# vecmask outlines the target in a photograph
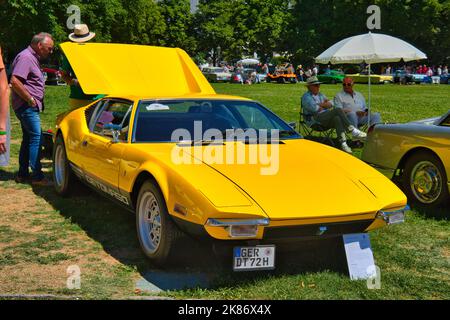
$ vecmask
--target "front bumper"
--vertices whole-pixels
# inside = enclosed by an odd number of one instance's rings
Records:
[[[286,224],[286,221],[281,222],[271,221],[268,226],[260,225],[256,236],[245,238],[231,238],[227,228],[221,226],[201,225],[193,223],[174,217],[176,224],[186,233],[201,240],[217,240],[229,242],[256,241],[263,243],[284,242],[296,242],[304,240],[308,240],[335,237],[341,236],[345,234],[358,233],[366,232],[370,230],[385,226],[387,224],[380,219],[376,219],[375,215],[372,214],[370,218],[359,220],[354,220],[335,222],[326,222],[320,223],[316,222],[307,224]]]

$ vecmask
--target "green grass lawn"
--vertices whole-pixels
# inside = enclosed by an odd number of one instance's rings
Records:
[[[153,269],[141,252],[135,234],[134,217],[91,191],[81,191],[71,198],[59,198],[51,188],[34,189],[26,185],[17,185],[11,180],[18,164],[17,159],[21,134],[16,118],[12,116],[13,124],[12,165],[0,171],[0,254],[0,294],[41,294],[64,295],[88,298],[127,298],[145,294],[136,290],[135,282]],[[411,212],[406,223],[370,232],[376,263],[381,269],[381,290],[368,290],[365,281],[350,281],[345,273],[333,263],[333,253],[326,249],[315,251],[306,249],[281,254],[277,271],[270,272],[234,274],[207,255],[211,254],[207,248],[190,243],[177,266],[172,266],[169,270],[184,273],[203,272],[214,276],[209,289],[194,289],[164,292],[160,295],[179,298],[248,299],[450,299],[450,227],[447,208],[443,213]],[[450,86],[409,86],[379,85],[372,87],[373,110],[381,113],[386,122],[403,122],[441,115],[450,109]],[[305,85],[283,85],[273,84],[251,85],[214,84],[218,93],[237,95],[254,99],[261,102],[289,122],[298,121],[300,96],[306,91]],[[42,115],[43,129],[53,128],[55,116],[66,110],[67,87],[46,87],[46,112]],[[78,265],[82,273],[81,290],[67,290],[66,285],[67,275],[66,270],[69,265]],[[340,85],[324,85],[321,90],[331,99],[340,89]],[[310,254],[328,260],[322,265],[314,265]],[[358,85],[356,89],[367,95],[367,85]],[[44,166],[47,173],[51,174],[51,162],[45,161]]]

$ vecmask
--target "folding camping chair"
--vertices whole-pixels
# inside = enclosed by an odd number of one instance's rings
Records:
[[[304,132],[305,138],[312,140],[317,140],[313,138],[316,138],[321,142],[332,146],[336,146],[333,140],[333,134],[334,130],[332,127],[331,129],[323,127],[320,123],[314,121],[312,115],[308,114],[303,111],[303,107],[302,105],[299,114],[299,129],[300,133]]]

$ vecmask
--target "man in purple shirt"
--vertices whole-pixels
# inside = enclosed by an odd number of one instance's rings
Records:
[[[46,59],[53,52],[54,44],[52,36],[47,33],[39,33],[33,37],[30,45],[24,50],[17,55],[12,64],[11,80],[12,92],[12,105],[16,115],[20,122],[23,134],[23,138],[20,149],[19,158],[19,171],[16,177],[16,182],[21,183],[29,181],[30,178],[33,185],[47,186],[51,184],[44,176],[40,160],[40,153],[42,141],[42,135],[40,121],[40,113],[44,108],[44,101],[45,81],[40,66],[40,61]],[[29,170],[31,166],[32,173],[30,177]]]

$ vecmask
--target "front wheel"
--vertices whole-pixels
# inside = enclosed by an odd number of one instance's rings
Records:
[[[147,257],[153,262],[158,265],[164,265],[172,254],[174,250],[174,244],[181,234],[181,231],[176,227],[168,213],[164,198],[158,186],[153,181],[146,181],[142,186],[139,193],[136,208],[136,225],[138,238],[142,249]]]
[[[58,133],[53,150],[53,177],[54,185],[56,192],[60,195],[65,196],[69,195],[71,191],[75,190],[76,179],[70,167],[69,160],[68,162],[64,141],[62,135]]]
[[[439,158],[431,153],[425,152],[421,152],[415,154],[406,161],[403,181],[403,185],[408,198],[416,202],[433,207],[438,207],[446,203],[450,198],[447,182],[447,178],[445,170]]]

